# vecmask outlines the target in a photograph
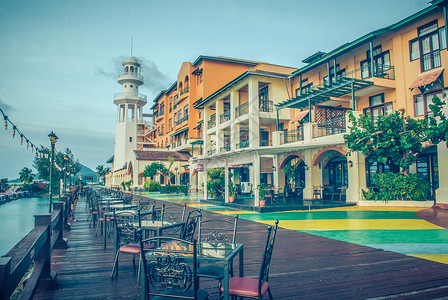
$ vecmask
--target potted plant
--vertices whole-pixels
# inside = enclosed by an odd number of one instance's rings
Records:
[[[236,188],[234,183],[230,180],[228,186],[229,198],[229,202],[232,203],[234,202],[235,198]]]
[[[259,197],[260,207],[265,207],[266,205],[266,203],[265,196],[269,193],[267,185],[265,183],[261,183],[258,185],[259,193]]]

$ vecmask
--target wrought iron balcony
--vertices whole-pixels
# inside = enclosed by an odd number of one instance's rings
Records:
[[[207,124],[208,126],[207,128],[209,129],[215,127],[216,125],[216,119],[215,115],[212,115],[210,119]]]
[[[321,137],[326,136],[338,134],[347,132],[346,131],[346,117],[345,115],[340,117],[328,120],[327,121],[316,124],[313,125],[313,138]]]
[[[249,141],[247,140],[245,141],[241,141],[240,143],[236,144],[236,148],[239,149],[244,148],[248,148],[249,146]]]
[[[230,145],[226,145],[226,146],[220,148],[220,152],[226,152],[230,151],[231,147]]]
[[[230,111],[227,111],[220,115],[220,123],[223,123],[230,120]]]
[[[249,113],[249,109],[248,102],[245,103],[235,108],[235,117],[237,118],[248,113]]]
[[[186,121],[189,119],[189,115],[188,114],[186,115],[180,119],[176,121],[175,122],[175,126],[177,126]]]
[[[267,100],[259,100],[259,111],[262,112],[273,112],[273,101]]]
[[[303,141],[304,137],[304,135],[303,126],[301,126],[296,129],[292,130],[283,131],[281,136],[280,143],[281,144],[293,143],[294,142]]]
[[[184,87],[186,88],[181,89],[180,94],[181,97],[182,95],[189,92],[189,86]]]

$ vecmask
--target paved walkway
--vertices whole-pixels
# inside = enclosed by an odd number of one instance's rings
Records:
[[[267,224],[272,224],[276,218],[280,220],[279,226],[288,229],[295,230],[325,237],[403,254],[443,263],[448,264],[448,231],[443,227],[448,227],[448,211],[442,211],[438,209],[429,209],[398,207],[345,207],[306,211],[297,211],[266,213],[261,214],[254,212],[231,209],[221,206],[200,203],[197,196],[191,196],[151,193],[145,196],[159,200],[165,200],[177,203],[186,203],[190,206],[223,214],[239,214],[240,218]]]

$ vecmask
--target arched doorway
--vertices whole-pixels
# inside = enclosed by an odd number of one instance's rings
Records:
[[[284,190],[286,194],[292,194],[297,197],[302,191],[305,186],[306,181],[305,172],[307,168],[306,164],[305,164],[303,155],[300,153],[290,153],[283,158],[279,166],[280,169],[283,170],[284,175]]]

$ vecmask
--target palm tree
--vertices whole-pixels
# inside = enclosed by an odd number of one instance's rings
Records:
[[[32,172],[32,170],[26,167],[23,167],[19,174],[19,178],[22,183],[26,183],[28,184],[32,182],[34,178]]]
[[[169,156],[168,155],[167,159],[170,164],[166,173],[168,180],[168,185],[171,185],[171,174],[170,170],[175,161],[175,159],[173,157]]]
[[[97,172],[96,173],[99,179],[103,178],[102,182],[104,185],[104,176],[108,173],[110,169],[108,168],[104,168],[104,166],[102,165],[100,165],[96,167]]]

